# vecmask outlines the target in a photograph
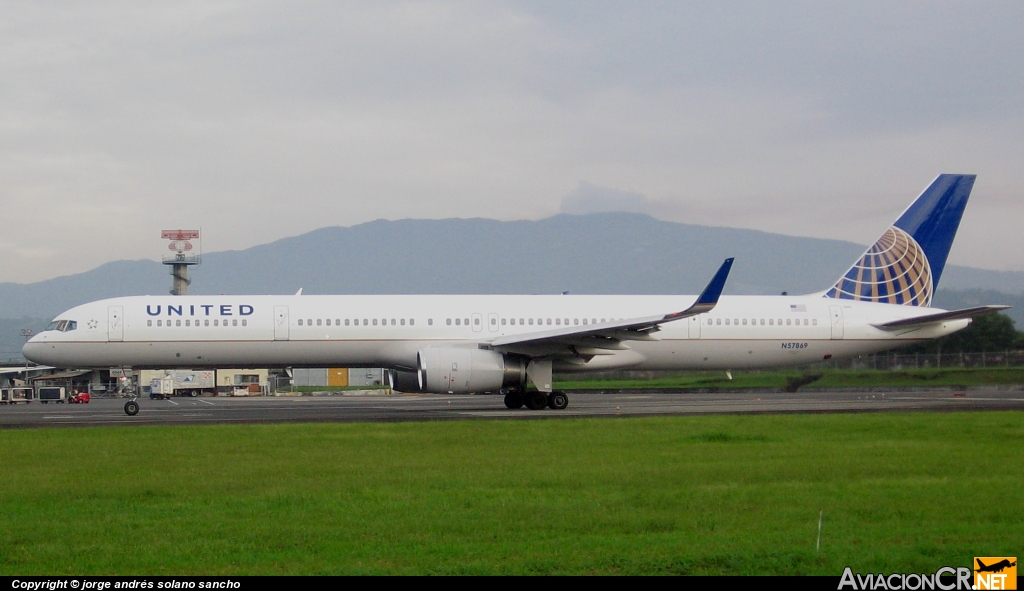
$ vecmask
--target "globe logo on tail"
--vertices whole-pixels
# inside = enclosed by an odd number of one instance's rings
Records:
[[[888,229],[878,240],[827,293],[825,297],[928,307],[933,295],[933,283],[930,265],[922,247],[906,232],[894,226]]]

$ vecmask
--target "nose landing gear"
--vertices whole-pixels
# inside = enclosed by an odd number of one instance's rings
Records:
[[[134,416],[138,414],[139,410],[139,406],[134,397],[124,404],[124,412],[129,416]]]

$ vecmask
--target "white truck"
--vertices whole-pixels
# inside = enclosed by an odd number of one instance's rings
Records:
[[[150,399],[165,399],[171,396],[180,395],[186,395],[194,397],[204,393],[213,395],[217,394],[215,379],[215,372],[211,370],[194,371],[190,370],[172,370],[163,377],[152,379],[150,383]]]

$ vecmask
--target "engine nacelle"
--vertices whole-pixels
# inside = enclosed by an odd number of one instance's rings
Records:
[[[508,387],[520,387],[525,385],[527,360],[502,354],[494,351],[471,348],[437,348],[429,347],[420,350],[417,355],[419,384],[421,391],[437,393],[458,393],[493,392]]]

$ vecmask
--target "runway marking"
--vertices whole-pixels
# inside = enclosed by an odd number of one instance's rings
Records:
[[[199,399],[198,402],[204,403],[212,406],[216,406],[215,405],[214,403]]]
[[[172,400],[168,400],[166,401],[176,406],[179,406],[178,403],[177,403]]]

